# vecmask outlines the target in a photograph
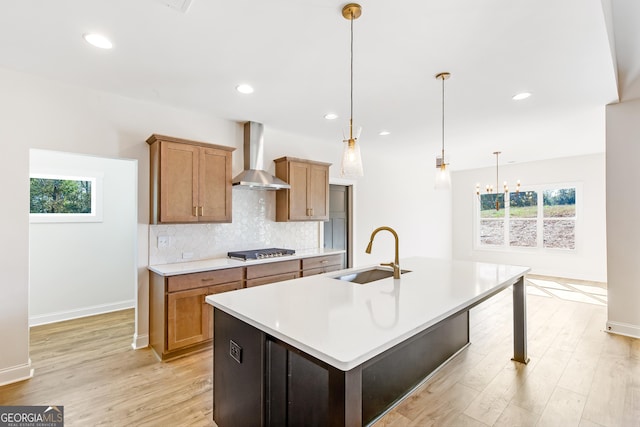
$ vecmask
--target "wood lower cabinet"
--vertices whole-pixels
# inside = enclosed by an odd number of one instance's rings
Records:
[[[285,261],[250,266],[246,268],[246,286],[249,287],[263,285],[276,282],[298,278],[300,277],[300,259]]]
[[[204,299],[208,295],[308,276],[324,273],[341,269],[344,254],[332,254],[313,257],[276,261],[260,264],[164,277],[154,272],[150,272],[150,345],[161,360],[166,360],[209,347],[213,339],[214,324],[213,309]]]
[[[321,257],[303,258],[301,261],[301,273],[302,277],[305,277],[339,270],[343,268],[343,262],[344,254],[334,254],[336,255],[319,256]]]
[[[234,148],[154,134],[146,140],[150,144],[151,164],[151,223],[232,222],[231,210],[231,158]]]
[[[150,345],[162,360],[164,360],[207,347],[213,337],[213,326],[212,307],[204,301],[207,295],[243,288],[243,268],[228,269],[166,277],[151,273],[150,294]]]
[[[276,192],[276,221],[315,221],[320,220],[325,221],[329,219],[329,163],[325,163],[288,157],[284,157],[274,160],[276,167],[276,176],[290,184],[291,188]]]

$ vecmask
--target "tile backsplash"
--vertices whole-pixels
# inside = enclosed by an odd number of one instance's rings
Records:
[[[149,265],[164,264],[210,258],[225,257],[229,251],[245,250],[269,247],[279,247],[298,250],[319,248],[320,222],[275,222],[275,191],[267,191],[243,189],[234,189],[232,193],[233,197],[233,222],[221,224],[174,224],[150,225],[149,240]],[[164,243],[159,245],[159,237],[163,237]]]

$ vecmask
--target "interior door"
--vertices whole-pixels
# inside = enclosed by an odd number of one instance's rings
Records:
[[[349,187],[342,185],[337,185],[331,184],[329,198],[329,221],[324,223],[324,248],[342,249],[346,250],[346,255],[343,259],[343,263],[342,268],[346,268],[351,265],[349,257],[349,197]]]

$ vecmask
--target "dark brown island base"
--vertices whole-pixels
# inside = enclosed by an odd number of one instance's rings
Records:
[[[399,279],[387,278],[362,285],[334,278],[357,274],[364,269],[354,269],[207,297],[207,301],[214,306],[214,400],[213,417],[219,427],[252,426],[361,426],[374,422],[430,376],[441,366],[469,345],[469,310],[508,287],[513,286],[514,340],[514,360],[527,364],[526,339],[526,293],[524,287],[524,275],[529,268],[491,264],[411,258],[402,262],[402,267],[410,270]]]

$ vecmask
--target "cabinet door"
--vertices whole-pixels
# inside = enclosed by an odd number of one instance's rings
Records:
[[[198,194],[197,194],[199,147],[179,143],[163,142],[161,146],[160,163],[161,174],[160,191],[160,222],[198,222],[196,210]]]
[[[206,305],[205,298],[208,293],[208,287],[184,291],[167,294],[167,349],[172,350],[201,342],[209,338],[210,332],[209,322],[210,311]]]
[[[311,164],[309,168],[308,203],[310,219],[321,220],[329,220],[329,171],[327,166]]]
[[[289,168],[289,183],[291,187],[289,191],[290,205],[289,220],[307,220],[309,211],[308,196],[309,176],[308,172],[309,168],[308,164],[291,161]]]
[[[232,207],[231,188],[231,152],[209,148],[201,148],[199,166],[199,185],[198,189],[199,209],[199,221],[204,222],[231,222],[232,216],[231,211]]]

